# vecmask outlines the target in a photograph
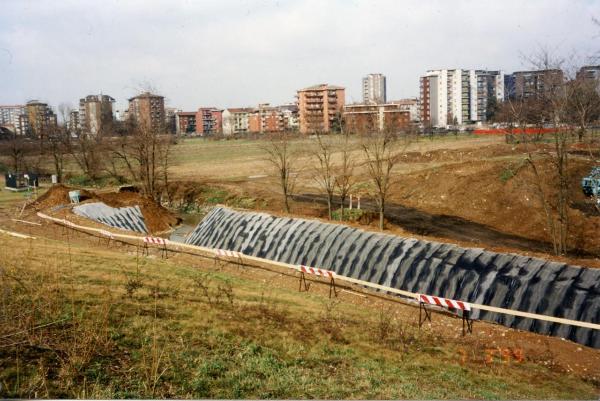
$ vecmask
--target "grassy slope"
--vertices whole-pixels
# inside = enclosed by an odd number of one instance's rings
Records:
[[[122,397],[227,398],[596,398],[598,389],[576,377],[543,368],[532,363],[484,365],[481,360],[470,360],[463,366],[456,354],[461,339],[441,341],[435,331],[417,331],[414,319],[400,319],[392,312],[382,314],[373,306],[356,307],[352,302],[329,302],[324,288],[311,288],[310,293],[297,293],[297,281],[273,273],[240,271],[232,267],[216,271],[212,263],[187,256],[172,257],[166,261],[154,258],[137,259],[133,248],[98,248],[82,239],[67,242],[56,233],[62,241],[40,239],[31,241],[1,236],[0,252],[2,295],[0,326],[0,333],[0,397],[57,397],[118,398]]]

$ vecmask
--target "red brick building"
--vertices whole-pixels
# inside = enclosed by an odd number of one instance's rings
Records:
[[[383,131],[401,131],[410,127],[411,123],[410,112],[406,110],[399,104],[388,104],[370,105],[364,104],[345,105],[343,116],[346,129],[354,132],[361,133]]]

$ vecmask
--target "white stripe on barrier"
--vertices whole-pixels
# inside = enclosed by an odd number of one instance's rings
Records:
[[[423,294],[418,294],[418,298],[419,302],[435,305],[443,307],[468,311],[472,310],[470,304],[466,302],[453,300],[439,297],[435,296],[431,296]]]
[[[156,237],[146,236],[148,237],[143,237],[143,242],[146,243],[161,245],[166,245],[168,241],[169,240],[160,237]]]
[[[215,256],[220,257],[222,256],[227,257],[235,257],[239,258],[243,255],[241,253],[234,251],[225,250],[219,249],[214,250]]]
[[[335,276],[335,272],[327,270],[300,265],[299,264],[298,269],[298,270],[304,273],[320,276],[332,278]]]

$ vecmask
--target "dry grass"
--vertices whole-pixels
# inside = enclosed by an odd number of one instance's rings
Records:
[[[455,319],[435,315],[436,327],[417,330],[414,308],[372,301],[344,293],[336,300],[327,299],[327,287],[313,284],[308,292],[297,293],[298,281],[276,272],[258,271],[232,266],[215,266],[213,262],[180,254],[163,261],[156,255],[136,260],[134,247],[103,248],[82,236],[60,236],[60,240],[41,239],[31,242],[5,236],[0,243],[1,293],[0,336],[0,397],[107,398],[546,398],[589,398],[597,396],[600,383],[544,365],[545,358],[509,365],[499,362],[487,365],[483,359],[462,360],[456,350],[467,341],[455,336],[459,326]],[[482,353],[487,345],[470,339],[469,349]],[[137,282],[135,290],[129,290],[132,280]]]

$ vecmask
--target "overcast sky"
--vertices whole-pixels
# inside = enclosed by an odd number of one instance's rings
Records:
[[[544,46],[561,56],[584,58],[600,51],[600,26],[593,23],[592,18],[600,19],[600,0],[404,1],[303,0],[185,1],[59,1],[2,0],[0,4],[0,104],[23,103],[31,98],[46,101],[54,106],[64,102],[76,106],[80,97],[98,93],[109,94],[117,100],[117,110],[127,105],[126,99],[149,86],[167,98],[167,104],[184,110],[194,110],[201,106],[234,107],[267,102],[278,104],[293,101],[296,89],[319,83],[345,85],[347,102],[360,101],[360,78],[370,72],[382,72],[388,78],[388,99],[418,96],[418,77],[430,68],[476,68],[501,69],[507,72],[528,67],[521,56]]]

